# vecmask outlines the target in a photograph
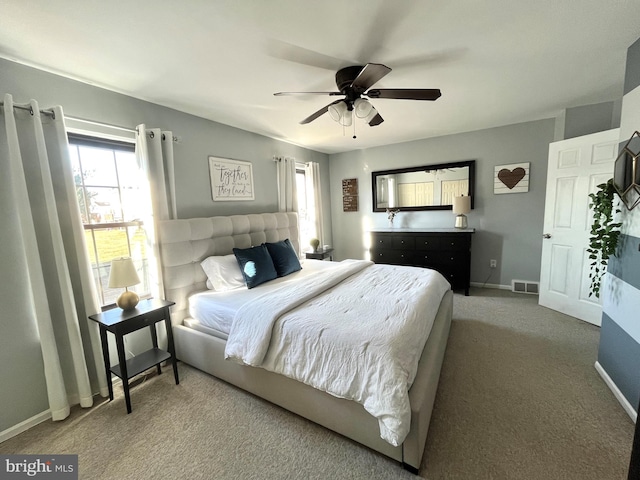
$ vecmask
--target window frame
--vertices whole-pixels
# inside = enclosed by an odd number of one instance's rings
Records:
[[[141,219],[131,220],[124,220],[123,191],[118,165],[115,155],[116,151],[135,153],[135,142],[104,137],[99,134],[91,135],[69,132],[67,133],[69,148],[77,148],[77,157],[80,170],[80,181],[78,185],[74,179],[75,188],[82,187],[82,194],[85,199],[85,212],[81,212],[81,220],[84,232],[91,231],[92,246],[87,245],[87,254],[92,253],[95,259],[95,265],[91,261],[92,276],[98,295],[102,311],[108,310],[116,306],[115,301],[111,303],[106,303],[103,283],[100,279],[105,270],[109,270],[111,266],[101,266],[96,237],[96,230],[122,229],[125,233],[128,256],[132,256],[132,236],[129,229],[133,227],[144,228],[144,223]],[[87,196],[87,188],[103,188],[107,186],[94,185],[86,186],[80,151],[81,146],[110,150],[115,153],[113,159],[116,178],[116,187],[118,191],[119,206],[122,215],[123,221],[95,223],[91,221]],[[141,261],[144,269],[148,262],[148,254],[143,258],[134,260]],[[146,291],[140,294],[140,298],[148,298],[152,296],[150,291]],[[141,284],[145,285],[145,279],[142,279]],[[83,206],[78,204],[81,211]],[[94,252],[88,252],[92,248]],[[88,223],[84,221],[85,217]]]

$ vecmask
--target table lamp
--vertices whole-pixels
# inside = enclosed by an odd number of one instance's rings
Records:
[[[130,257],[121,257],[112,259],[108,288],[125,288],[125,292],[120,295],[116,302],[117,306],[124,310],[130,310],[135,308],[139,301],[139,297],[134,291],[129,291],[127,287],[139,284],[140,280],[136,271],[133,261]]]
[[[453,213],[457,215],[455,223],[455,228],[466,229],[468,225],[467,220],[466,214],[470,212],[471,208],[471,196],[458,196],[453,198]]]

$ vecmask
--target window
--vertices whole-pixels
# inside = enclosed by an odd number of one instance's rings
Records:
[[[78,202],[84,227],[86,243],[98,294],[103,307],[113,305],[123,289],[108,289],[111,259],[122,256],[130,256],[134,261],[141,283],[130,288],[138,293],[141,297],[150,295],[150,286],[148,269],[146,236],[142,219],[143,206],[148,205],[149,199],[142,195],[141,182],[145,177],[138,167],[134,150],[134,144],[73,134],[69,134],[70,153]]]
[[[313,184],[306,173],[306,165],[302,164],[296,164],[296,183],[298,206],[299,227],[300,239],[300,246],[303,251],[307,249],[311,238],[317,237],[315,208]]]

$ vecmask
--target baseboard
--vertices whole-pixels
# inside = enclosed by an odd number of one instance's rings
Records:
[[[471,287],[485,288],[489,288],[505,290],[511,290],[511,285],[490,284],[486,283],[474,282],[470,282]]]
[[[0,443],[18,435],[23,432],[51,418],[51,414],[50,410],[47,410],[30,418],[1,432],[0,433]]]
[[[637,420],[637,413],[632,405],[627,400],[614,382],[606,372],[602,366],[596,360],[595,368],[621,405],[626,412],[634,422],[634,424]]]
[[[1,443],[20,434],[29,429],[47,420],[51,419],[51,411],[47,410],[5,430],[0,433],[0,443]],[[80,404],[79,396],[75,394],[70,396],[68,399],[71,406]],[[114,388],[118,387],[122,384],[122,380],[118,377],[114,377],[112,383]],[[93,396],[98,395],[104,398],[108,397],[108,391],[106,387],[104,392],[101,391]]]

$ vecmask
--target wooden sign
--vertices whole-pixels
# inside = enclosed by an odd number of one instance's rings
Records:
[[[254,200],[254,195],[252,169],[252,164],[248,162],[227,159],[210,156],[209,160],[212,197],[214,201],[223,201]]]
[[[342,187],[343,195],[358,195],[358,181],[357,177],[352,179],[346,179],[342,180]]]
[[[342,179],[343,205],[343,212],[358,212],[358,178],[353,178],[351,179]]]
[[[530,163],[528,162],[523,163],[495,166],[494,177],[494,194],[521,193],[529,192],[529,183]]]
[[[348,195],[350,196],[343,196],[343,211],[346,212],[357,212],[358,210],[358,197],[356,196],[352,196]]]

